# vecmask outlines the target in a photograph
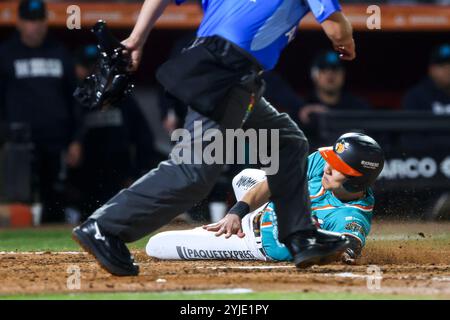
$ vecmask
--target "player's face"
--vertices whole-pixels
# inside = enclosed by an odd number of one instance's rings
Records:
[[[28,20],[18,19],[18,24],[17,26],[20,33],[22,41],[29,47],[37,47],[41,45],[45,38],[47,33],[48,28],[46,20],[38,20],[36,21],[32,20]]]
[[[345,80],[345,73],[343,69],[337,68],[338,69],[332,68],[324,69],[320,70],[317,74],[316,83],[318,87],[322,90],[329,92],[337,92],[341,90],[344,84]]]
[[[441,64],[437,64],[430,66],[429,71],[430,76],[440,88],[442,88],[446,90],[450,90],[450,63],[445,63]]]
[[[347,179],[345,175],[331,167],[328,163],[326,163],[324,169],[324,171],[322,179],[322,184],[325,190],[332,190],[339,189]]]

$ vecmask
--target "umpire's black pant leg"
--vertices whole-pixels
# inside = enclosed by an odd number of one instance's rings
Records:
[[[207,129],[218,129],[224,135],[225,129],[233,129],[241,127],[246,110],[250,100],[250,93],[236,86],[231,92],[225,101],[226,105],[226,111],[220,123],[214,121],[189,108],[184,127],[192,137],[191,141],[179,143],[173,149],[169,160],[161,162],[158,167],[142,177],[130,187],[121,191],[93,214],[91,218],[96,220],[103,231],[116,236],[126,242],[131,242],[139,239],[166,224],[179,214],[189,209],[196,203],[206,197],[214,185],[222,170],[223,164],[213,164],[195,163],[189,164],[177,161],[175,154],[181,155],[188,151],[192,151],[192,158],[201,156],[193,153],[192,145],[199,142],[203,144],[202,152],[207,143],[202,141],[200,137]],[[199,131],[194,132],[195,121],[200,121],[202,128],[200,136],[193,136]]]
[[[307,181],[307,160],[309,148],[307,139],[294,121],[285,113],[280,113],[263,98],[255,107],[252,113],[245,123],[243,128],[268,129],[279,129],[279,166],[277,174],[267,175],[271,196],[271,200],[274,202],[277,216],[279,231],[279,238],[282,242],[290,234],[300,230],[310,229],[314,228],[311,218],[310,202]]]

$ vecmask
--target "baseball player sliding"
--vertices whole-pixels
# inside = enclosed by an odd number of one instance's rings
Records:
[[[382,170],[384,163],[383,151],[374,139],[366,135],[358,133],[348,133],[341,136],[332,147],[322,147],[308,157],[307,175],[311,204],[312,217],[320,229],[347,235],[350,240],[350,247],[342,254],[342,260],[347,263],[353,263],[360,255],[371,227],[372,212],[374,205],[374,194],[371,186]],[[268,186],[265,171],[254,169],[245,169],[233,179],[233,188],[238,202],[245,202],[249,207],[265,198],[267,203],[242,218],[242,230],[236,235],[227,234],[219,228],[223,221],[189,230],[162,232],[150,238],[146,248],[147,255],[161,259],[183,259],[187,260],[204,259],[269,260],[292,260],[292,256],[287,248],[279,241],[276,210],[274,203],[268,201]],[[222,220],[226,220],[234,214],[232,209]]]

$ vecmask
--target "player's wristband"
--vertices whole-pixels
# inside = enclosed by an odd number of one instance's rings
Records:
[[[242,201],[238,201],[229,211],[229,213],[236,214],[241,218],[242,218],[250,212],[250,208],[248,204]]]

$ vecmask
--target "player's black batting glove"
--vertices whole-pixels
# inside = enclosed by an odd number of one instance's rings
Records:
[[[82,84],[76,88],[74,95],[75,99],[82,105],[91,109],[98,108],[102,109],[109,106],[113,106],[131,92],[133,86],[131,83],[131,74],[128,70],[131,62],[130,58],[125,51],[125,46],[120,43],[111,33],[107,27],[105,22],[100,20],[95,25],[91,31],[96,35],[98,42],[98,47],[100,52],[100,56],[96,64],[94,73],[86,78]]]
[[[353,236],[349,236],[348,238],[350,242],[350,245],[342,255],[342,261],[347,264],[355,264],[357,257],[358,259],[361,255],[362,247],[361,241]]]

